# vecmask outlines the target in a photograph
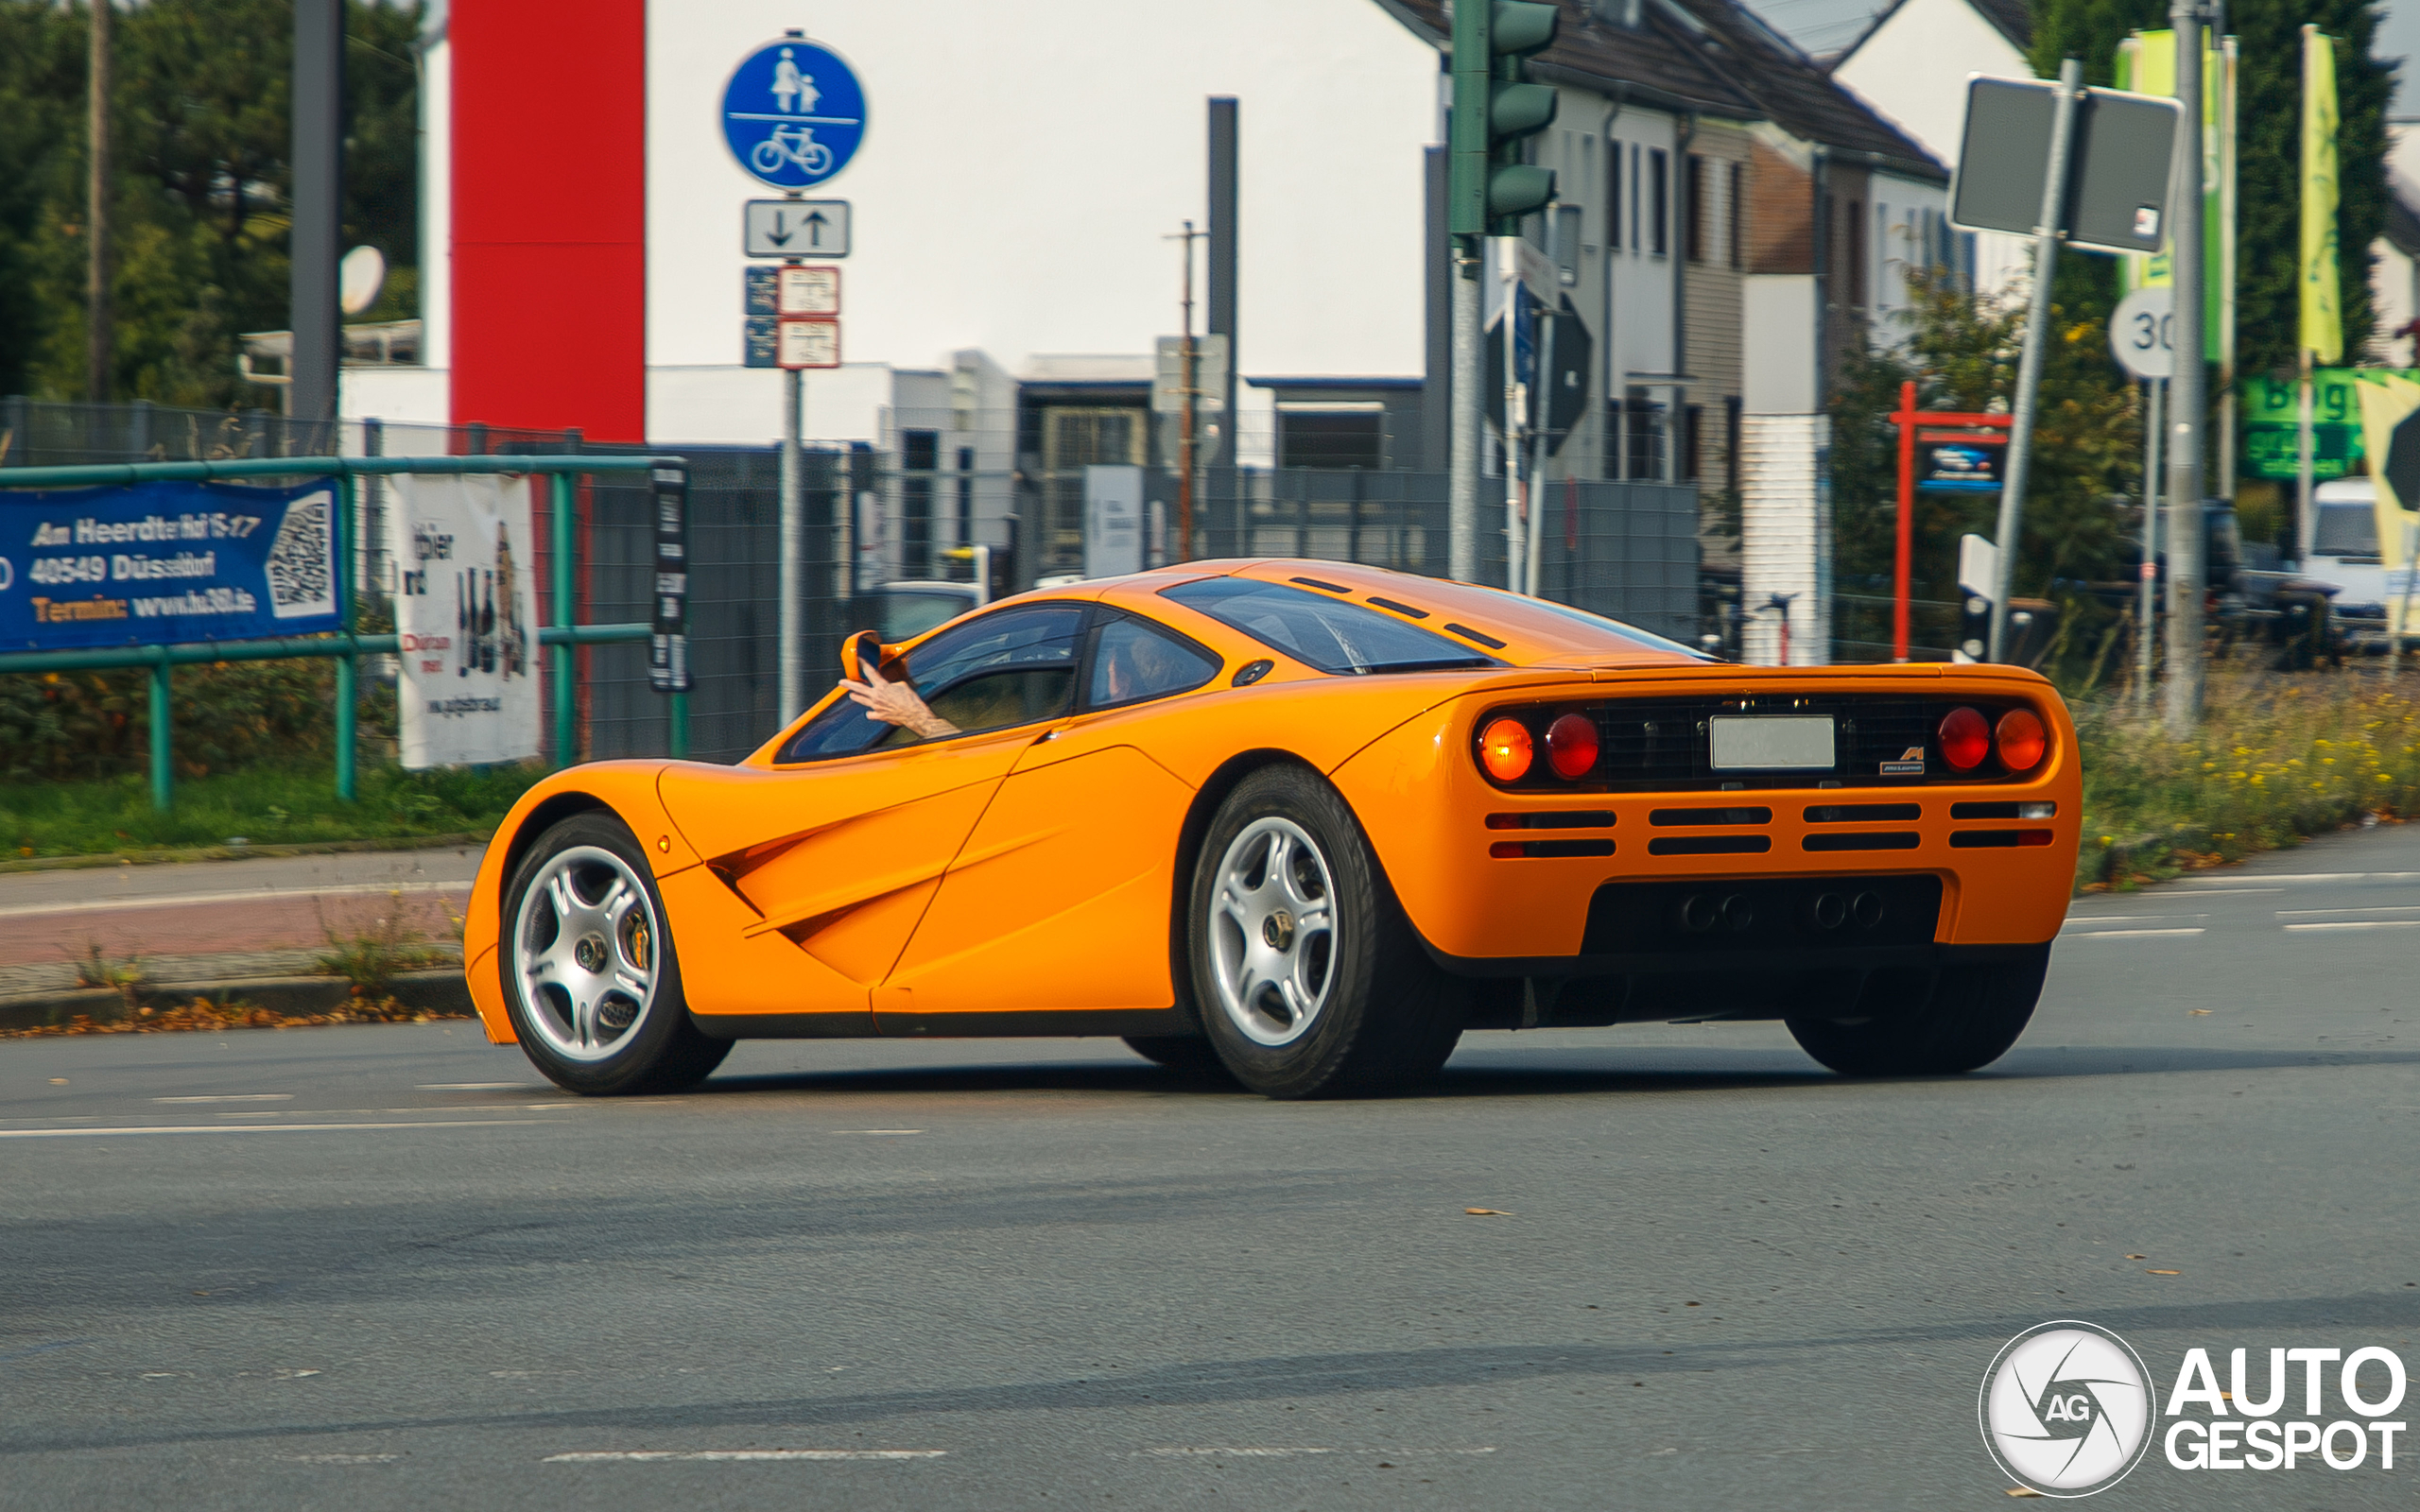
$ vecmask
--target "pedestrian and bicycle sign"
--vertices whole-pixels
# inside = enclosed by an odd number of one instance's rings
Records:
[[[721,110],[725,140],[739,164],[760,181],[778,190],[813,188],[841,171],[859,148],[867,121],[862,86],[849,66],[833,51],[796,34],[764,45],[740,62],[726,86]],[[830,254],[828,247],[803,249]]]
[[[744,202],[744,252],[749,257],[844,257],[849,254],[851,236],[850,202],[837,199],[762,199]]]

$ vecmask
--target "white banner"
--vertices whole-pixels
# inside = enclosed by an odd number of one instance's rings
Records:
[[[492,475],[396,475],[389,484],[389,549],[399,570],[395,601],[400,664],[401,760],[407,769],[521,761],[538,755],[542,724],[530,478]]]

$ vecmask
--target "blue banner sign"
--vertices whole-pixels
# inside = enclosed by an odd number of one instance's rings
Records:
[[[173,481],[61,491],[0,491],[0,650],[35,650],[257,639],[340,629],[342,576],[333,530],[337,491],[333,480],[321,479],[286,489]]]

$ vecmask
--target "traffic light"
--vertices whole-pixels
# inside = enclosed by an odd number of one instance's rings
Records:
[[[1519,141],[1549,126],[1556,116],[1557,94],[1551,87],[1529,82],[1523,60],[1547,47],[1557,36],[1559,6],[1525,0],[1463,0],[1453,9],[1453,107],[1449,129],[1449,230],[1454,235],[1517,235],[1519,218],[1544,207],[1555,195],[1553,171],[1521,163]]]

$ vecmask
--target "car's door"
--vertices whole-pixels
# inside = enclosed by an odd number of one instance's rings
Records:
[[[1097,609],[1079,710],[1025,749],[948,870],[893,973],[874,993],[876,1026],[881,1033],[943,1032],[989,1014],[1160,1008],[1170,1005],[1170,902],[1178,833],[1194,790],[1144,752],[1137,737],[1165,700],[1209,687],[1222,668],[1216,653],[1142,618]]]
[[[863,1015],[870,987],[888,974],[949,865],[1020,753],[1072,707],[1086,605],[1050,601],[1002,609],[939,634],[885,671],[896,681],[902,669],[934,713],[957,728],[931,739],[874,721],[845,698],[830,706],[786,742],[773,769],[666,767],[660,787],[666,810],[708,864],[702,868],[735,905],[719,910],[727,924],[701,941],[680,938],[695,1011]],[[696,914],[667,897],[677,922]]]

